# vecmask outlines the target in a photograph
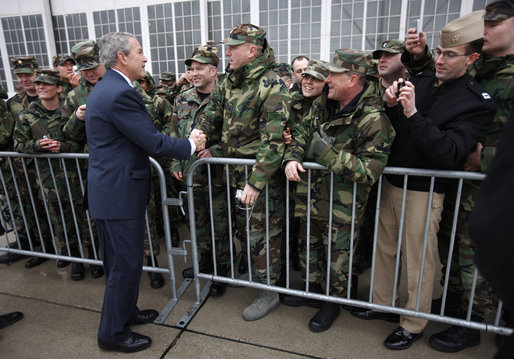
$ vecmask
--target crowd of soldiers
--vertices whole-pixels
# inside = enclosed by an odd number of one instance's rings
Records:
[[[207,136],[206,148],[185,161],[156,159],[166,171],[169,196],[178,193],[194,160],[211,157],[256,159],[254,166],[230,165],[227,178],[221,167],[198,167],[194,174],[195,218],[200,271],[226,276],[230,268],[229,214],[225,181],[229,181],[231,198],[236,198],[233,211],[233,230],[241,248],[238,273],[253,272],[256,281],[266,285],[283,285],[285,258],[285,182],[289,179],[293,209],[290,231],[293,269],[302,270],[305,291],[334,296],[355,298],[358,277],[370,264],[378,180],[386,166],[487,172],[495,152],[495,146],[512,110],[514,63],[514,2],[502,0],[489,4],[486,9],[452,21],[443,28],[438,46],[430,52],[425,34],[410,28],[405,41],[390,39],[370,54],[352,49],[337,49],[331,63],[299,56],[290,64],[277,64],[263,28],[250,24],[237,25],[224,41],[229,62],[224,76],[218,76],[219,53],[213,42],[197,47],[185,63],[189,70],[177,81],[174,73],[164,72],[157,87],[150,73],[134,83],[156,128],[172,136],[187,138],[191,131],[202,130]],[[407,309],[415,309],[419,301],[419,310],[463,318],[471,300],[475,246],[468,232],[468,219],[477,197],[479,182],[464,181],[446,303],[432,297],[438,254],[444,266],[447,259],[457,190],[453,181],[410,176],[385,175],[381,191],[373,293],[373,303],[394,306],[395,264],[399,245],[407,279]],[[29,153],[87,152],[85,119],[87,96],[105,72],[96,42],[89,40],[74,45],[71,55],[55,56],[53,69],[39,69],[33,57],[13,58],[14,71],[23,90],[2,104],[2,150]],[[42,249],[75,256],[87,248],[89,258],[99,258],[93,227],[80,208],[81,191],[77,176],[67,176],[72,188],[68,205],[58,201],[57,188],[65,188],[63,167],[53,162],[41,163],[36,177],[34,161],[15,162],[15,167],[26,174],[30,186],[20,192],[24,211],[14,205],[14,223],[21,248],[27,249],[34,244],[28,238],[39,237]],[[314,307],[320,309],[308,324],[313,332],[327,331],[340,313],[340,304],[260,290],[257,298],[242,312],[246,321],[260,320],[280,304]],[[406,349],[421,336],[428,320],[367,309],[352,308],[352,315],[362,319],[380,319],[400,324],[383,342],[389,349]],[[158,177],[154,176],[154,190],[148,206],[149,232],[144,254],[148,264],[156,266],[160,240],[163,236]],[[480,331],[454,326],[429,338],[433,348],[447,353],[480,344]],[[475,286],[471,318],[482,323],[497,300],[486,282],[479,276]],[[47,206],[50,221],[38,220],[29,206],[29,187],[40,196],[35,207]],[[180,214],[170,215],[173,247],[179,246]],[[312,171],[308,182],[303,162],[317,162],[329,171]],[[222,297],[228,284],[214,281],[209,295]],[[74,281],[84,278],[84,265],[74,262],[71,274]],[[153,289],[165,285],[161,274],[149,272]],[[46,259],[37,256],[25,263],[28,269],[41,263]],[[90,266],[92,277],[102,276],[102,266]],[[9,253],[1,259],[8,263],[22,258]],[[354,252],[353,275],[349,277],[350,253]],[[192,267],[183,271],[184,279],[195,276]],[[13,186],[7,186],[7,194],[15,204]],[[3,173],[7,174],[6,160],[1,162]],[[397,238],[403,222],[401,244]],[[49,240],[55,236],[60,247]],[[58,267],[69,264],[60,259]],[[72,72],[76,64],[80,74]],[[86,166],[80,172],[86,177]]]

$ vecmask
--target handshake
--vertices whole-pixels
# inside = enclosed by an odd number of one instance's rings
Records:
[[[196,151],[201,151],[205,149],[206,140],[206,136],[202,131],[197,129],[193,129],[189,135],[189,139],[193,140],[196,146]]]

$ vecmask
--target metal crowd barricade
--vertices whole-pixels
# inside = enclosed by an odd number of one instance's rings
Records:
[[[289,191],[289,182],[285,181],[286,201],[286,232],[284,236],[285,241],[286,259],[285,286],[269,285],[269,276],[267,284],[257,282],[252,279],[249,251],[250,246],[248,232],[246,236],[249,274],[248,279],[237,278],[235,274],[235,262],[236,258],[233,248],[234,237],[232,231],[232,199],[230,188],[230,174],[229,167],[233,165],[244,165],[248,170],[256,161],[248,159],[207,158],[196,161],[191,167],[186,180],[188,195],[189,222],[192,247],[192,259],[195,276],[194,280],[195,284],[196,300],[180,322],[187,323],[200,307],[207,295],[212,281],[217,281],[236,286],[245,286],[308,298],[403,315],[417,317],[429,320],[507,335],[512,333],[512,329],[500,326],[502,302],[498,302],[494,323],[480,323],[471,320],[471,311],[478,271],[475,269],[470,302],[466,319],[445,316],[444,311],[448,286],[451,261],[457,228],[457,219],[463,183],[464,180],[484,180],[485,174],[455,171],[429,170],[389,167],[384,170],[384,174],[404,175],[404,193],[400,227],[403,227],[407,181],[409,176],[423,176],[431,178],[430,197],[432,197],[435,178],[458,179],[458,189],[452,227],[450,245],[443,289],[441,311],[438,315],[419,311],[419,297],[423,268],[421,268],[416,307],[416,311],[394,306],[400,271],[400,250],[402,233],[400,229],[395,269],[395,276],[392,305],[388,306],[373,303],[372,298],[377,238],[377,228],[380,212],[380,196],[382,185],[382,175],[379,179],[373,240],[373,249],[369,295],[368,301],[350,299],[354,243],[356,183],[353,188],[353,201],[350,246],[349,265],[347,297],[343,298],[329,295],[328,290],[330,279],[330,261],[327,261],[326,290],[324,294],[309,293],[308,278],[304,278],[306,290],[290,288],[289,233],[290,226]],[[197,167],[208,165],[209,187],[209,197],[212,202],[210,172],[210,166],[225,166],[228,211],[227,218],[229,225],[230,257],[230,267],[226,276],[220,275],[217,271],[214,237],[212,232],[212,244],[213,274],[199,272],[199,262],[197,246],[193,191],[193,174]],[[309,191],[307,203],[311,201],[310,184],[312,171],[327,171],[327,168],[315,163],[307,162],[302,164],[307,173]],[[428,223],[430,215],[428,210],[426,222],[421,267],[424,263],[428,233]],[[307,251],[309,252],[310,212],[310,206],[307,208]],[[334,173],[331,177],[330,202],[333,198]],[[210,218],[212,229],[213,217],[211,204]],[[268,196],[268,187],[260,196]],[[208,280],[202,288],[200,279]],[[328,253],[330,253],[331,237],[330,231]],[[267,261],[269,269],[269,251],[267,252]],[[269,243],[269,232],[266,239],[267,247]],[[332,224],[332,218],[329,218],[329,229]],[[307,267],[306,274],[310,273],[306,262]],[[332,204],[329,211],[332,215]],[[310,258],[308,252],[306,258]]]
[[[87,222],[88,233],[82,233],[80,221],[76,208],[80,208],[85,187],[85,165],[89,155],[77,153],[43,154],[32,155],[13,152],[0,152],[0,157],[3,162],[0,168],[0,194],[3,201],[0,213],[0,222],[6,230],[0,241],[0,252],[12,253],[29,256],[36,256],[56,260],[60,259],[73,262],[102,265],[93,226],[88,211],[84,215]],[[184,280],[178,288],[175,276],[173,255],[187,256],[187,250],[180,248],[172,247],[168,211],[168,206],[178,206],[183,204],[181,199],[167,197],[165,174],[158,162],[151,158],[149,159],[159,178],[166,251],[168,263],[167,267],[157,267],[154,261],[152,241],[159,238],[151,238],[149,227],[148,216],[146,218],[146,225],[152,264],[143,266],[143,270],[169,275],[172,291],[170,299],[155,322],[162,324],[192,281],[190,279]],[[44,163],[50,174],[60,210],[60,220],[64,230],[66,253],[60,253],[51,220],[45,190],[42,184],[41,168]],[[84,252],[82,242],[85,235],[89,236],[94,253],[94,258],[87,258]],[[71,253],[68,235],[74,232],[77,234],[79,256],[75,256]],[[54,170],[56,161],[66,180],[64,188],[59,186]],[[48,225],[52,249],[45,245],[49,241],[41,230],[44,220]],[[80,198],[73,198],[72,192],[77,181],[70,181],[70,176],[76,176],[80,190]],[[74,228],[66,228],[64,216],[73,215]],[[22,232],[27,238],[28,248],[23,248],[19,236]],[[21,217],[23,228],[18,228],[15,223],[15,216]],[[70,203],[71,213],[64,213],[63,208],[66,203]],[[30,224],[29,215],[33,218],[34,223]],[[73,205],[74,200],[81,203]],[[38,213],[38,207],[44,210]],[[37,177],[39,184],[34,182]],[[30,175],[29,171],[36,172]]]

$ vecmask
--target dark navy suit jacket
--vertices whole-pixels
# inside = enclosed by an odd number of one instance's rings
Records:
[[[93,89],[87,99],[86,122],[86,129],[89,151],[89,161],[86,206],[93,218],[108,220],[143,218],[150,191],[150,170],[149,155],[173,157],[179,159],[189,159],[191,154],[191,146],[188,139],[178,139],[162,134],[156,129],[147,113],[141,97],[120,74],[110,68]]]

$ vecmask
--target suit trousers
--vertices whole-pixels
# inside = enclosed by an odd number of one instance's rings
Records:
[[[391,306],[392,301],[395,272],[395,266],[402,205],[403,189],[396,187],[384,179],[382,190],[377,242],[375,270],[374,274],[373,303]],[[415,310],[416,305],[424,242],[424,236],[429,196],[429,192],[407,190],[406,194],[404,218],[401,247],[401,265],[406,273],[408,297],[404,308]],[[434,280],[436,272],[437,248],[437,237],[444,199],[444,194],[434,192],[432,202],[426,248],[426,252],[420,294],[419,311],[430,313]],[[400,325],[405,329],[413,333],[423,332],[428,320],[402,315],[400,319]]]
[[[106,285],[100,325],[98,334],[98,338],[110,342],[122,341],[131,336],[132,332],[126,325],[135,319],[139,312],[137,304],[143,261],[145,225],[145,217],[135,219],[113,220],[96,220],[97,228],[103,260]]]

